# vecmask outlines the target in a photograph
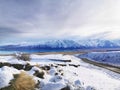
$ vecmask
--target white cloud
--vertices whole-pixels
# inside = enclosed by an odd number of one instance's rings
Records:
[[[51,1],[47,0],[43,1],[42,0],[38,0],[32,1],[34,0],[29,0],[29,2],[25,2],[24,0],[19,1],[19,3],[14,0],[11,0],[11,3],[6,0],[2,1],[0,1],[0,25],[3,27],[9,27],[21,32],[16,35],[16,38],[25,38],[29,39],[44,38],[57,38],[73,36],[88,37],[100,33],[100,34],[106,32],[112,32],[104,36],[109,39],[113,39],[120,38],[120,11],[120,0],[67,0]],[[1,35],[4,36],[6,35]],[[15,37],[10,37],[13,38]]]

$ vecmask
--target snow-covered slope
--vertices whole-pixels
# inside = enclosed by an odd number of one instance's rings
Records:
[[[88,59],[92,60],[104,63],[110,64],[114,65],[112,64],[117,65],[119,65],[120,67],[120,52],[118,51],[114,51],[110,52],[92,52],[85,54],[79,55],[79,57],[86,58],[90,58]]]
[[[49,55],[37,55],[33,54],[35,55],[31,55],[31,61],[24,61],[24,63],[20,60],[17,60],[16,64],[23,64],[24,66],[25,62],[30,64],[31,65],[35,65],[28,71],[26,71],[25,72],[34,77],[35,82],[36,81],[38,81],[41,82],[36,85],[40,86],[34,90],[119,90],[120,88],[120,77],[118,74],[114,73],[112,75],[117,77],[117,79],[107,74],[107,71],[102,69],[102,68],[97,69],[96,67],[86,63],[82,62],[82,60],[74,56],[70,55],[55,54]],[[10,81],[14,78],[13,76],[14,74],[18,74],[22,71],[24,71],[24,70],[19,70],[12,67],[6,66],[4,66],[0,68],[0,89],[6,87],[10,85]],[[40,69],[41,66],[46,66],[46,65],[50,67],[50,69],[49,70],[42,70],[43,71],[44,71],[44,78],[41,78],[34,76],[36,70],[37,71],[41,72],[41,67]],[[16,63],[14,62],[16,59],[12,57],[14,56],[0,56],[2,59],[0,62],[7,62],[12,64]],[[77,64],[81,65],[77,67],[73,66],[70,66],[69,64]],[[64,60],[68,60],[71,59],[71,62],[64,62]],[[55,62],[54,62],[50,59],[52,59],[59,60]],[[67,86],[69,87],[69,89],[62,89]],[[62,66],[62,64],[67,64],[64,66]],[[60,59],[62,61],[59,61]],[[63,63],[60,62],[63,61]],[[110,70],[109,72],[111,72]],[[59,64],[61,65],[58,65]]]

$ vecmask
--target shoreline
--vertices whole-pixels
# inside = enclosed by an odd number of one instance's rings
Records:
[[[40,52],[28,53],[23,53],[26,54],[33,54],[42,55],[55,54],[59,54],[68,55],[81,54],[87,53],[88,52],[78,51],[68,51],[64,52]],[[0,54],[0,56],[6,56],[15,55],[15,53],[11,54]]]
[[[120,74],[120,67],[119,66],[115,66],[107,64],[97,62],[89,60],[90,59],[85,58],[81,58],[81,60],[85,62],[93,65],[99,67],[112,71],[116,73]]]

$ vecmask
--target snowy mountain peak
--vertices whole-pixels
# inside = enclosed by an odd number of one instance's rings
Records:
[[[42,41],[41,43],[41,41],[37,43],[25,43],[13,45],[8,45],[0,46],[0,48],[8,50],[11,49],[11,50],[14,49],[18,49],[22,48],[27,49],[34,49],[32,50],[37,49],[35,50],[44,49],[82,49],[97,48],[120,48],[120,40],[103,40],[95,39],[79,40],[69,40],[65,39],[67,40],[54,40]]]

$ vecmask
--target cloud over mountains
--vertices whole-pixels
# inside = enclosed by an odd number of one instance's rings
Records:
[[[116,39],[120,38],[120,11],[120,1],[118,0],[1,0],[0,3],[0,41],[5,41],[3,40],[10,41],[8,40],[13,41],[23,39],[21,40],[31,39],[33,40],[47,38],[45,39],[54,38],[69,37],[76,36],[85,37],[89,37],[93,35],[97,35],[100,36],[102,32],[103,36],[105,34],[106,38],[111,39]],[[108,34],[104,33],[104,32],[109,32]]]

